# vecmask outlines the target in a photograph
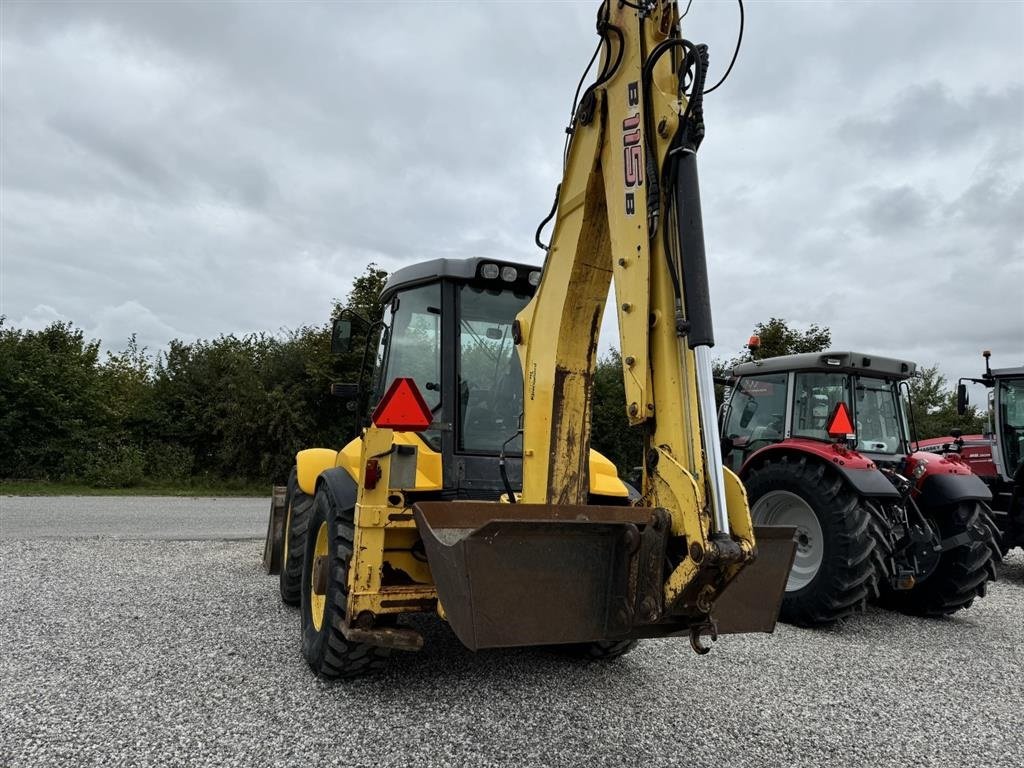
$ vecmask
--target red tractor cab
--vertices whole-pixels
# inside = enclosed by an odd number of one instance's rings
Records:
[[[869,597],[890,608],[917,615],[946,615],[970,606],[994,576],[1000,553],[990,507],[991,493],[956,454],[947,456],[912,450],[905,405],[906,382],[917,369],[913,362],[853,352],[823,352],[774,357],[741,364],[733,368],[720,417],[725,462],[745,483],[755,524],[795,525],[798,549],[787,587],[781,618],[800,625],[829,624],[863,608]]]
[[[957,433],[921,441],[920,449],[944,455],[958,454],[972,471],[988,485],[993,495],[992,505],[996,522],[1001,532],[1003,551],[1024,546],[1024,366],[991,369],[989,364],[990,352],[984,351],[985,371],[980,378],[967,378],[959,380],[957,403],[959,414],[964,415],[968,402],[966,382],[981,384],[988,388],[988,423],[984,434],[963,436]]]

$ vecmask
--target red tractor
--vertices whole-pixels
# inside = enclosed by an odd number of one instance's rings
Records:
[[[989,363],[990,351],[983,351],[985,371],[980,378],[961,379],[958,385],[957,410],[963,416],[968,402],[966,380],[988,387],[988,427],[985,434],[964,436],[955,430],[950,436],[920,441],[920,449],[946,455],[954,453],[960,456],[977,476],[988,485],[993,495],[994,516],[1001,533],[1004,553],[1014,547],[1024,547],[1024,366],[991,370]]]
[[[976,597],[983,596],[1001,558],[997,531],[989,506],[992,494],[957,454],[942,455],[910,449],[911,437],[900,391],[917,367],[911,362],[852,352],[825,352],[781,356],[740,364],[733,369],[720,415],[725,463],[744,480],[755,523],[796,526],[798,546],[780,617],[801,626],[827,625],[863,608],[869,597],[890,608],[914,615],[941,616],[969,607]]]

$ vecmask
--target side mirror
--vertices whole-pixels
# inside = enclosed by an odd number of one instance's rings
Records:
[[[331,345],[331,354],[339,354],[347,352],[350,347],[352,332],[352,325],[350,320],[341,318],[334,320],[332,328]]]
[[[964,383],[960,383],[957,388],[957,397],[956,408],[958,415],[965,415],[967,406],[969,401],[966,386]]]

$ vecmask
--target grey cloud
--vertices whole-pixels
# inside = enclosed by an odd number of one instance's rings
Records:
[[[320,321],[370,259],[390,270],[415,259],[488,253],[540,263],[531,239],[561,173],[561,144],[572,92],[594,45],[595,2],[574,4],[186,3],[5,3],[0,52],[2,193],[3,311],[13,318],[69,317],[120,345],[132,331],[193,337],[284,328]],[[749,3],[744,46],[729,82],[707,99],[708,137],[701,150],[701,173],[719,353],[737,353],[754,323],[773,315],[831,326],[836,343],[942,363],[950,376],[974,372],[977,347],[1016,344],[1021,319],[1013,286],[1021,284],[1021,113],[1024,7],[1018,4]],[[695,1],[684,34],[712,44],[712,76],[717,78],[731,54],[737,19],[734,5]],[[933,325],[945,310],[962,321]]]
[[[144,190],[156,192],[169,197],[173,193],[180,192],[181,184],[167,169],[159,156],[159,148],[147,137],[118,134],[111,124],[84,117],[58,113],[46,122],[56,133],[66,138],[138,183],[131,185],[132,194],[138,194]]]
[[[934,81],[912,86],[899,94],[876,116],[847,118],[840,123],[838,130],[840,139],[859,144],[885,155],[908,155],[949,152],[980,137],[987,139],[993,132],[1010,131],[1019,136],[1024,129],[1024,86],[1016,84],[995,92],[978,88],[966,94],[958,94],[946,85]]]
[[[861,216],[862,227],[871,235],[878,237],[887,237],[901,231],[920,228],[927,225],[930,212],[934,210],[934,203],[930,201],[918,190],[908,185],[904,185],[888,189],[869,188],[861,191],[861,195],[864,199]]]

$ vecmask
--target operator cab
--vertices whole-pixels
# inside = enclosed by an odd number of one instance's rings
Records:
[[[734,381],[721,412],[722,435],[731,447],[726,460],[729,467],[738,472],[748,457],[760,448],[791,438],[804,438],[834,443],[829,434],[829,425],[841,403],[845,404],[854,427],[855,449],[881,464],[895,464],[909,453],[910,436],[900,392],[901,383],[913,375],[917,366],[912,362],[850,352],[825,352],[782,356],[740,364],[732,370]]]
[[[443,486],[459,497],[497,498],[504,489],[497,464],[502,453],[515,459],[506,465],[510,483],[521,488],[521,436],[519,432],[523,390],[522,369],[511,331],[515,318],[535,294],[540,281],[540,267],[482,258],[465,259],[438,259],[400,269],[391,275],[381,294],[384,330],[381,336],[371,402],[378,402],[396,377],[411,377],[433,413],[433,425],[419,434],[428,447],[442,456]],[[455,371],[455,376],[445,376],[444,371]]]
[[[998,459],[1002,465],[999,469],[1004,477],[1011,478],[1018,474],[1024,461],[1024,367],[992,370],[995,387],[991,393],[990,410],[993,432],[997,435]]]

